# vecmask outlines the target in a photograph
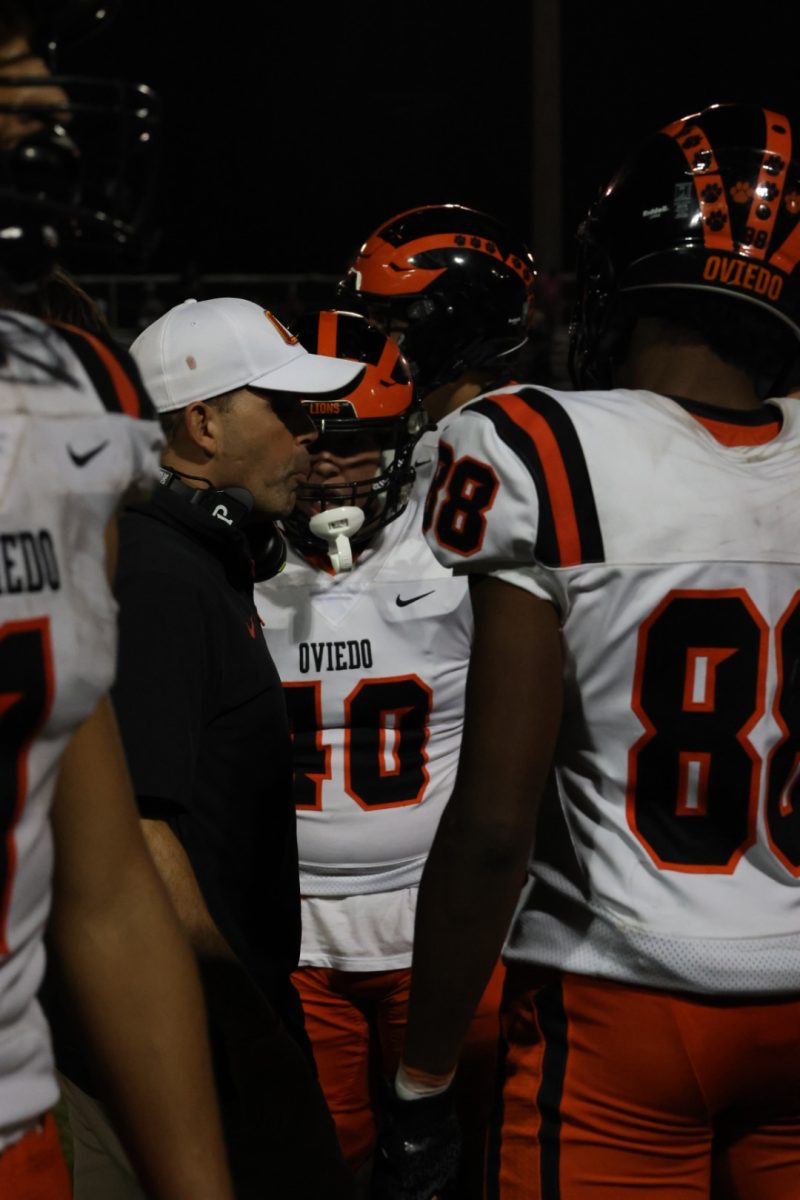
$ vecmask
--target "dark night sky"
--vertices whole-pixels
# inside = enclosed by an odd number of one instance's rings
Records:
[[[495,0],[471,17],[463,4],[415,0],[396,5],[358,0],[315,6],[225,0],[210,16],[186,0],[127,0],[115,25],[76,54],[75,64],[150,82],[161,94],[166,105],[155,224],[163,231],[148,265],[159,270],[183,269],[192,261],[201,272],[338,272],[372,227],[406,206],[452,200],[483,208],[504,220],[537,247],[531,209],[531,6],[526,0]],[[676,5],[562,0],[564,263],[571,266],[571,231],[629,146],[661,124],[716,100],[746,99],[800,110],[800,5],[797,0],[743,9],[718,2]]]

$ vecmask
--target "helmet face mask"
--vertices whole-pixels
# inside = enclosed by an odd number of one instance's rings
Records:
[[[329,544],[310,530],[308,521],[320,512],[351,506],[363,510],[363,523],[350,539],[355,547],[364,545],[406,509],[415,475],[412,460],[414,445],[428,423],[414,390],[409,367],[396,345],[361,315],[334,311],[308,315],[295,323],[293,330],[309,352],[332,355],[365,363],[365,371],[349,392],[333,399],[304,400],[304,407],[314,422],[320,436],[309,447],[313,467],[309,481],[298,488],[296,508],[284,523],[289,541],[303,553],[327,553]]]
[[[800,165],[793,144],[791,124],[782,114],[745,105],[719,105],[671,124],[643,144],[620,169],[579,229],[578,300],[570,335],[570,366],[576,386],[611,386],[613,361],[621,356],[633,313],[670,294],[679,313],[681,297],[693,297],[695,312],[704,295],[711,314],[713,295],[726,299],[716,307],[758,320],[791,360],[793,344],[800,350]]]
[[[337,430],[333,432],[322,432],[318,440],[308,447],[313,460],[323,454],[338,468],[339,476],[334,482],[309,482],[298,487],[297,508],[293,516],[301,523],[314,513],[344,506],[354,506],[362,509],[364,514],[363,526],[351,540],[357,545],[368,542],[383,527],[402,513],[408,502],[413,476],[410,455],[414,442],[401,423],[360,421],[358,431]],[[316,540],[313,549],[324,549]]]
[[[339,287],[339,295],[350,306],[365,314],[396,340],[411,367],[421,396],[522,346],[526,340],[536,270],[529,250],[490,216],[458,205],[431,205],[405,212],[390,220],[368,238]]]
[[[158,100],[147,86],[50,72],[55,52],[65,43],[101,26],[114,3],[100,6],[90,0],[70,0],[57,6],[48,27],[27,32],[23,19],[18,32],[6,31],[8,53],[0,59],[0,273],[4,286],[23,292],[32,289],[47,274],[56,257],[68,263],[72,249],[80,249],[82,268],[92,265],[92,253],[124,252],[133,246],[151,197],[154,179],[153,160],[159,116]],[[49,67],[38,57],[37,42],[49,61]]]

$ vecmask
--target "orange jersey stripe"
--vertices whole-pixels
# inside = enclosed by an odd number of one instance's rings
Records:
[[[757,426],[739,425],[721,421],[717,421],[694,414],[690,414],[710,432],[715,439],[723,445],[730,447],[766,444],[779,434],[782,426],[780,420]]]
[[[64,323],[63,327],[80,336],[91,346],[107,371],[122,411],[127,415],[134,418],[142,418],[140,401],[136,388],[112,352],[103,342],[87,331],[70,324]]]
[[[533,410],[519,397],[513,394],[493,397],[516,425],[525,431],[535,444],[544,470],[546,487],[550,498],[561,565],[566,566],[582,562],[581,542],[576,512],[568,476],[559,445],[547,421],[539,414]]]

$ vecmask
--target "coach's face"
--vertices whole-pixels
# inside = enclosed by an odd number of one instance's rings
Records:
[[[274,518],[287,517],[294,507],[298,485],[307,479],[310,463],[307,446],[315,437],[315,429],[302,407],[299,397],[283,393],[271,393],[258,389],[242,388],[233,394],[223,409],[215,415],[216,449],[214,455],[214,475],[217,486],[239,486],[248,490],[254,498],[254,511]]]

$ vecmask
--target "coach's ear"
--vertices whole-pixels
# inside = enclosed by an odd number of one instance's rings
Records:
[[[220,415],[219,411],[205,401],[192,402],[182,410],[183,430],[190,444],[209,458],[213,458],[218,449],[219,441],[219,425]]]

